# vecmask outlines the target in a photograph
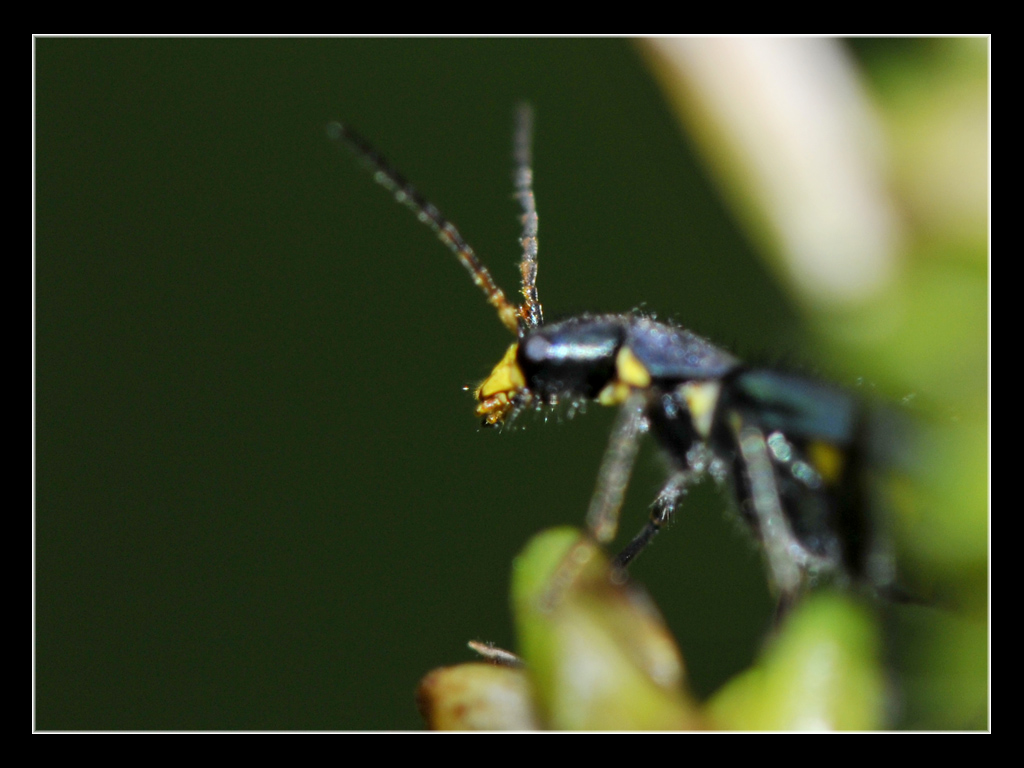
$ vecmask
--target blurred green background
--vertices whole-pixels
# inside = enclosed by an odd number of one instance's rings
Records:
[[[800,361],[815,369],[796,313],[737,229],[633,46],[620,40],[38,39],[36,43],[36,727],[44,729],[406,729],[420,727],[412,690],[430,668],[469,659],[469,638],[515,648],[507,602],[510,561],[533,533],[551,525],[582,524],[613,414],[599,407],[567,424],[525,417],[515,432],[480,431],[467,392],[501,356],[510,338],[453,256],[326,138],[326,123],[338,118],[356,127],[453,220],[508,293],[517,292],[518,209],[511,195],[511,130],[514,105],[528,99],[536,109],[534,172],[540,223],[540,294],[548,319],[586,311],[656,310],[750,359]],[[750,663],[771,620],[772,606],[758,554],[728,514],[725,496],[703,485],[632,572],[654,594],[681,646],[695,692],[705,696]],[[655,450],[644,448],[623,516],[623,539],[638,529],[663,476]]]

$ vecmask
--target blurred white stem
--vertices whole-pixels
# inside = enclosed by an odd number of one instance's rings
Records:
[[[661,38],[647,41],[673,99],[735,199],[749,207],[783,260],[790,280],[809,304],[837,308],[868,300],[884,289],[894,275],[899,245],[898,222],[886,189],[882,134],[857,72],[839,42],[810,38]]]

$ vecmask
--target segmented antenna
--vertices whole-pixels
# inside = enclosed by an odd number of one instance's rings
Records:
[[[520,265],[524,303],[520,309],[520,315],[528,328],[533,328],[543,324],[543,313],[536,286],[538,242],[537,238],[538,222],[532,185],[532,150],[533,112],[531,107],[525,103],[517,106],[514,141],[514,159],[516,164],[514,178],[516,194],[523,211],[521,219],[523,225],[521,238],[522,254]]]
[[[331,140],[345,145],[374,169],[374,180],[390,192],[398,202],[412,210],[419,220],[435,232],[438,237],[456,256],[470,274],[475,284],[481,288],[490,304],[497,310],[500,320],[514,334],[519,335],[520,309],[510,303],[501,289],[497,286],[488,270],[479,260],[470,246],[452,223],[448,221],[434,205],[429,202],[365,140],[355,132],[338,122],[328,124],[327,133]]]

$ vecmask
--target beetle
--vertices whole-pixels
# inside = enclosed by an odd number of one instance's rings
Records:
[[[586,314],[546,323],[537,290],[538,222],[532,180],[533,112],[528,105],[517,108],[514,136],[514,184],[522,221],[520,272],[522,304],[511,302],[455,226],[358,133],[337,121],[328,126],[328,138],[352,151],[373,169],[374,179],[411,210],[455,254],[515,339],[499,362],[475,390],[476,414],[486,428],[510,424],[523,409],[590,402],[619,407],[586,518],[588,532],[599,544],[614,540],[625,493],[642,435],[650,433],[668,458],[669,470],[645,525],[613,562],[623,570],[669,522],[690,487],[707,476],[730,488],[740,515],[764,549],[769,577],[783,607],[790,605],[809,583],[824,575],[881,585],[891,582],[891,561],[866,510],[871,491],[866,470],[872,414],[859,400],[841,388],[782,370],[747,365],[730,353],[689,330],[642,313]]]

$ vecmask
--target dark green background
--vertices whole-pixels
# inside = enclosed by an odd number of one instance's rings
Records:
[[[582,523],[613,414],[598,408],[568,424],[526,418],[515,432],[479,431],[467,392],[501,356],[510,338],[451,254],[324,136],[327,122],[342,118],[365,134],[457,224],[508,292],[516,293],[517,207],[511,196],[511,130],[514,105],[525,98],[536,107],[535,175],[540,221],[540,294],[549,319],[581,311],[626,311],[643,303],[748,357],[802,359],[799,329],[779,290],[743,242],[634,49],[626,41],[492,40],[38,39],[36,43],[36,727],[43,729],[404,729],[420,727],[412,691],[428,669],[469,659],[469,638],[516,647],[506,600],[511,560],[532,534],[548,526]],[[772,613],[758,556],[726,514],[726,498],[708,486],[691,496],[676,525],[635,565],[634,576],[650,587],[680,641],[696,692],[705,696],[753,657]],[[624,538],[639,528],[662,475],[655,451],[642,454],[624,515]]]

